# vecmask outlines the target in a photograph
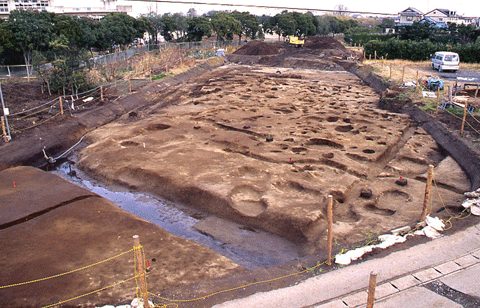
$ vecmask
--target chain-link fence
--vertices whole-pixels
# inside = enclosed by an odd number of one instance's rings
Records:
[[[166,43],[143,45],[132,47],[124,51],[103,55],[97,55],[88,60],[90,67],[95,67],[108,65],[116,63],[120,61],[124,61],[134,56],[134,55],[156,50],[160,50],[170,48],[177,48],[189,50],[191,49],[202,50],[221,48],[233,46],[242,46],[246,41],[232,40],[234,41],[219,41],[197,42],[171,43]],[[10,66],[0,66],[0,79],[19,78],[25,78],[35,76],[37,75],[30,64],[28,67],[28,75],[27,73],[27,65],[14,65]]]
[[[25,65],[14,65],[10,66],[0,66],[0,79],[13,78],[27,78],[29,73],[30,77],[34,74],[35,74],[31,65],[28,66],[28,75],[27,72],[27,66]]]

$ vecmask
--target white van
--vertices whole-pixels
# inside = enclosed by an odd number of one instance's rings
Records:
[[[441,51],[442,52],[436,52],[432,58],[431,59],[431,65],[433,69],[438,69],[439,72],[447,70],[451,70],[455,72],[455,71],[459,70],[459,65],[460,61],[459,56],[457,53]]]

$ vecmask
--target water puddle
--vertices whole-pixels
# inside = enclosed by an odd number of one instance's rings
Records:
[[[299,257],[298,252],[298,246],[282,238],[252,227],[234,223],[169,201],[149,194],[132,191],[124,187],[104,184],[91,178],[80,170],[76,168],[72,162],[67,161],[60,164],[51,172],[72,183],[95,193],[112,202],[122,209],[136,215],[157,225],[172,234],[194,241],[207,247],[249,269],[280,264]]]

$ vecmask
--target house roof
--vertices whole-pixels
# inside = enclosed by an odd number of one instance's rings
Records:
[[[405,10],[400,12],[399,14],[404,15],[411,15],[409,14],[416,15],[423,15],[423,13],[417,9],[412,7],[410,7],[406,9]]]
[[[448,28],[448,27],[447,23],[443,22],[439,22],[427,16],[418,22],[423,22],[427,21],[433,24],[434,27],[439,28]]]
[[[439,8],[432,10],[424,14],[427,15],[428,15],[432,13],[433,12],[438,11],[445,15],[446,16],[448,16],[450,11],[446,9],[437,9]]]

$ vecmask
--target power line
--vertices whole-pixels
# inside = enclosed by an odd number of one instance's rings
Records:
[[[155,0],[151,1],[147,0],[128,0],[126,1],[147,2],[152,2],[169,3],[178,4],[201,5],[223,6],[232,7],[238,7],[259,8],[272,9],[289,10],[312,11],[322,12],[337,13],[349,13],[353,14],[376,15],[381,15],[392,16],[398,14],[385,13],[371,12],[340,10],[319,9],[307,8],[286,7],[278,6],[252,5],[244,4],[231,4],[208,2],[189,1],[169,0]]]

